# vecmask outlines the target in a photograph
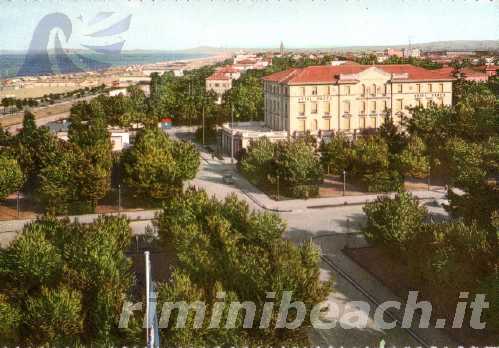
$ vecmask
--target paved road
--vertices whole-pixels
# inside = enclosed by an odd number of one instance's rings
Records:
[[[78,102],[83,101],[88,101],[96,97],[97,95],[89,96],[72,100],[68,100],[63,102],[47,106],[35,108],[31,110],[35,115],[35,121],[37,126],[41,126],[45,125],[50,122],[61,120],[69,117],[69,111],[70,107]],[[25,112],[21,112],[13,115],[3,116],[0,120],[1,123],[6,125],[5,128],[12,134],[16,134],[22,126],[22,119]],[[61,111],[53,114],[50,114],[50,109]],[[62,111],[61,106],[67,106]],[[14,123],[10,122],[14,119]]]

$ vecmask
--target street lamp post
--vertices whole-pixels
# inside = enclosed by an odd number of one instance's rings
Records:
[[[346,170],[343,170],[343,196],[345,196],[346,190]]]
[[[121,214],[121,185],[118,185],[118,213]]]
[[[205,145],[205,117],[204,113],[205,111],[204,107],[204,103],[203,102],[202,109],[202,144]]]
[[[279,176],[278,174],[276,178],[277,180],[277,199],[279,202],[280,193],[279,180]]]
[[[235,163],[234,162],[234,106],[232,106],[231,109],[231,164]]]
[[[17,191],[16,200],[16,204],[17,218],[21,217],[20,216],[20,193],[21,192]]]
[[[431,189],[431,166],[429,166],[428,171],[428,177],[427,181],[428,191],[432,190]]]

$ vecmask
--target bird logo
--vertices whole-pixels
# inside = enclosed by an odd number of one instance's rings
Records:
[[[99,12],[86,22],[82,14],[76,18],[80,23],[75,23],[64,13],[55,12],[44,16],[37,25],[33,33],[30,44],[22,65],[17,74],[19,76],[26,76],[73,73],[94,70],[104,70],[112,66],[109,60],[115,61],[119,60],[125,41],[122,36],[130,29],[132,14],[123,17],[116,16],[116,12]],[[72,54],[68,54],[69,49],[64,49],[61,36],[66,44],[74,34],[73,30],[75,26],[85,31],[79,35],[82,41],[89,41],[89,43],[80,43],[81,49]],[[53,48],[48,47],[52,36]]]

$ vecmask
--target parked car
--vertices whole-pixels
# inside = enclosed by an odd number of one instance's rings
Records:
[[[232,172],[228,171],[225,171],[223,175],[223,182],[227,184],[232,185],[234,184],[234,181]]]

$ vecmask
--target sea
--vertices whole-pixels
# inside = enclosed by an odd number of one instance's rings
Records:
[[[180,53],[134,53],[106,54],[87,53],[83,54],[73,53],[68,53],[58,56],[53,54],[49,55],[51,64],[48,69],[45,57],[41,55],[9,54],[0,54],[0,79],[13,78],[11,77],[31,75],[29,76],[45,75],[55,73],[70,73],[84,71],[92,71],[105,69],[110,67],[125,66],[140,64],[148,64],[179,60],[192,59],[208,57],[210,55],[202,54]],[[28,69],[25,68],[28,64]]]

